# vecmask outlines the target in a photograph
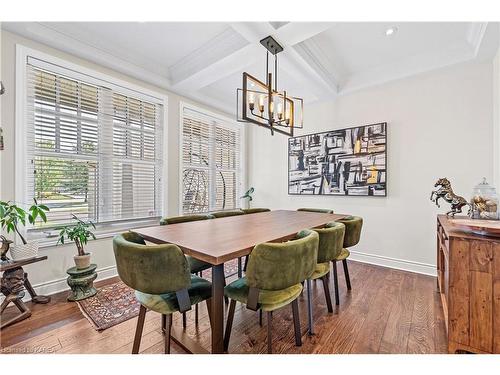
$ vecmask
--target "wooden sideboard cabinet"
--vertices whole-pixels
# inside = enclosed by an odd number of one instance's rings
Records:
[[[478,353],[500,353],[500,238],[488,237],[460,231],[454,228],[445,215],[439,215],[437,221],[437,259],[438,285],[444,311],[448,340],[448,350],[450,354],[459,351]]]

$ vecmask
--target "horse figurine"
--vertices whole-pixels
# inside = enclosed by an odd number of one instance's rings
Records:
[[[447,202],[451,204],[451,210],[446,213],[447,216],[455,217],[453,216],[458,213],[462,213],[462,208],[467,205],[469,206],[468,215],[470,216],[472,211],[470,203],[467,202],[465,198],[457,195],[453,192],[450,181],[446,178],[441,178],[437,180],[434,186],[439,188],[436,190],[431,192],[430,200],[436,203],[437,206],[440,207],[439,202],[439,198],[443,199]]]

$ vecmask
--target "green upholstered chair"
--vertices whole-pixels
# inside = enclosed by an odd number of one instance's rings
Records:
[[[212,212],[211,215],[212,215],[216,218],[231,217],[231,216],[244,215],[245,213],[245,212],[239,209],[235,210],[230,210],[224,211]]]
[[[319,234],[319,242],[317,264],[314,272],[310,278],[310,280],[322,279],[328,312],[333,312],[329,286],[330,262],[335,262],[337,258],[341,253],[343,248],[344,235],[345,231],[345,225],[338,222],[329,222],[322,228],[315,229],[313,230]],[[313,334],[312,319],[312,306],[310,297],[310,293],[308,293],[309,328],[310,333]],[[338,282],[335,275],[335,286]]]
[[[162,314],[162,322],[165,322],[165,353],[170,353],[170,335],[172,323],[172,314],[179,311],[184,312],[190,310],[192,305],[205,300],[210,314],[211,285],[209,281],[190,273],[188,262],[181,249],[174,244],[146,245],[142,237],[134,233],[129,232],[115,236],[113,240],[113,248],[119,276],[126,285],[135,290],[135,297],[141,303],[132,354],[137,354],[139,350],[145,316],[148,309]]]
[[[363,220],[361,217],[353,216],[349,216],[342,219],[336,221],[345,224],[345,232],[342,251],[333,263],[334,277],[336,277],[336,261],[342,261],[346,281],[347,289],[351,291],[351,286],[347,262],[347,258],[349,257],[350,253],[347,248],[354,246],[359,243],[362,228],[363,224]],[[338,287],[337,285],[335,291],[337,300],[338,302]]]
[[[225,295],[229,297],[231,301],[229,309],[223,348],[228,349],[236,303],[237,301],[246,304],[248,308],[255,311],[259,310],[267,312],[267,341],[268,353],[272,353],[272,312],[291,303],[293,316],[296,346],[301,346],[300,324],[297,297],[301,294],[303,288],[301,283],[312,276],[316,266],[319,238],[318,233],[308,230],[300,231],[294,240],[280,243],[264,243],[255,246],[249,257],[248,267],[245,277],[238,279],[225,287]]]
[[[169,225],[188,222],[195,221],[205,220],[215,218],[209,214],[193,214],[191,215],[177,216],[165,218],[161,219],[160,225]],[[211,268],[211,264],[201,261],[190,256],[186,256],[188,260],[190,267],[191,273],[198,274],[199,272],[201,277],[202,276],[201,272]]]
[[[270,209],[266,208],[249,208],[247,209],[240,209],[246,214],[251,214],[256,213],[267,212],[271,211]]]
[[[322,213],[326,213],[333,214],[334,212],[334,211],[330,209],[312,208],[300,208],[296,210],[299,211],[313,212]]]
[[[188,222],[205,220],[214,218],[214,216],[207,214],[192,214],[188,215],[169,217],[160,220],[160,225],[170,225]],[[186,255],[190,269],[190,272],[202,277],[205,270],[211,269],[212,265],[203,261],[199,260],[188,255]],[[199,313],[198,308],[198,304],[195,307],[195,323],[198,324],[198,317]],[[183,327],[186,328],[187,324],[187,320],[186,313],[183,313]]]

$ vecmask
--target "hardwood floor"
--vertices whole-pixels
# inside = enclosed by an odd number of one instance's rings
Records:
[[[307,319],[306,292],[299,298],[299,304],[303,346],[295,347],[291,306],[285,307],[273,314],[273,353],[446,353],[446,335],[443,315],[435,278],[417,274],[349,261],[353,290],[347,293],[343,272],[339,272],[340,304],[332,314],[328,314],[321,282],[313,283],[315,336],[310,337],[307,333]],[[131,353],[133,338],[137,317],[101,332],[95,331],[80,311],[76,303],[66,302],[66,292],[54,296],[48,305],[31,305],[33,315],[28,319],[5,329],[0,332],[1,353]],[[229,349],[229,353],[266,353],[266,320],[260,327],[257,313],[237,304]],[[162,353],[164,347],[160,315],[154,312],[147,312],[140,352],[145,353]],[[197,327],[194,323],[194,311],[188,313],[188,326],[185,332],[206,348],[210,348],[210,328],[205,304],[200,304],[200,321]],[[173,325],[182,326],[180,315],[176,313]],[[177,345],[172,342],[172,353],[184,353]],[[100,286],[116,281],[115,278],[96,283]]]

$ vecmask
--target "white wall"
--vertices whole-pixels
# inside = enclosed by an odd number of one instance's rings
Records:
[[[131,78],[111,70],[67,54],[9,32],[1,31],[1,76],[7,92],[1,96],[1,122],[4,130],[5,148],[1,155],[0,176],[0,200],[14,200],[15,185],[14,176],[14,168],[16,167],[15,154],[15,66],[16,57],[15,50],[16,43],[38,50],[80,65],[158,92],[168,96],[168,143],[167,147],[168,159],[168,197],[166,197],[168,205],[168,215],[176,215],[179,211],[179,107],[180,101],[192,103],[216,113],[222,113],[216,109],[210,108],[165,90]],[[73,256],[76,251],[72,245],[40,248],[40,255],[48,255],[49,260],[25,267],[30,276],[31,281],[41,293],[53,292],[67,288],[65,270],[73,265]],[[93,262],[97,263],[100,277],[111,276],[115,274],[115,263],[112,249],[111,238],[89,242],[88,248],[93,254]]]
[[[492,62],[463,64],[389,83],[359,92],[339,97],[331,101],[305,106],[304,127],[298,135],[379,122],[388,122],[388,197],[291,196],[287,194],[287,138],[280,135],[271,136],[265,129],[250,125],[249,185],[256,188],[254,206],[293,209],[300,207],[315,207],[332,208],[335,212],[359,215],[365,219],[361,242],[353,250],[369,255],[356,254],[353,258],[386,265],[433,274],[436,256],[435,243],[436,214],[444,211],[446,207],[439,209],[428,200],[435,181],[438,177],[449,177],[457,193],[469,199],[473,187],[484,176],[491,180],[493,176],[493,106]]]
[[[494,170],[494,183],[496,188],[499,193],[500,191],[500,47],[493,61],[493,123],[494,127],[493,136],[493,147],[494,153],[493,158],[494,162],[493,166]]]

